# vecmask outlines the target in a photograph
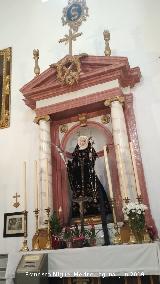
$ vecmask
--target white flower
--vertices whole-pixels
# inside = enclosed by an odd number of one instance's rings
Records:
[[[149,209],[148,208],[147,206],[141,203],[135,202],[136,203],[131,202],[127,204],[126,203],[122,210],[124,214],[129,215],[131,213],[137,214],[141,215],[139,214],[144,214],[145,210]]]

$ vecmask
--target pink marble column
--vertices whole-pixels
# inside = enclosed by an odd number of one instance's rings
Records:
[[[147,224],[153,227],[153,229],[157,232],[156,226],[151,214],[148,196],[143,167],[140,149],[139,144],[137,131],[136,124],[135,116],[133,106],[133,95],[131,94],[125,96],[125,104],[124,111],[126,123],[128,134],[129,139],[132,143],[133,144],[134,152],[136,163],[138,175],[140,186],[142,198],[143,203],[147,205],[149,209],[149,210],[146,211],[146,216]]]
[[[136,201],[136,191],[134,175],[131,158],[129,147],[128,135],[127,132],[124,114],[123,109],[124,98],[122,97],[117,97],[112,99],[105,102],[105,106],[110,105],[111,109],[112,128],[113,130],[113,137],[115,148],[117,149],[116,154],[117,164],[119,176],[120,185],[121,191],[121,195],[123,199],[128,196],[128,197],[132,202]],[[119,145],[119,154],[118,156],[118,152],[117,145]]]

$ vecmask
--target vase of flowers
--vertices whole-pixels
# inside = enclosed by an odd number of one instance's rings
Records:
[[[145,211],[148,209],[147,206],[142,203],[134,202],[136,203],[131,202],[127,204],[126,203],[122,210],[125,216],[127,216],[131,230],[135,236],[138,243],[142,243],[143,242],[143,238],[145,226]]]
[[[79,248],[83,247],[85,238],[83,234],[81,232],[78,227],[78,224],[75,224],[73,230],[72,246],[74,248]]]
[[[63,239],[66,243],[67,248],[72,248],[72,241],[73,233],[71,228],[69,227],[65,227],[63,235]]]

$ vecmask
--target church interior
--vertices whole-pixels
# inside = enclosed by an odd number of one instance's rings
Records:
[[[83,284],[160,284],[160,213],[159,198],[160,180],[159,176],[160,160],[158,155],[160,140],[159,110],[160,102],[160,40],[158,36],[160,2],[156,0],[123,0],[119,2],[115,0],[35,0],[19,1],[0,0],[0,24],[1,28],[0,47],[0,213],[0,283],[13,284],[30,283]]]

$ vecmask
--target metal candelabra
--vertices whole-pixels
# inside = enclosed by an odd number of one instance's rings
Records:
[[[49,207],[45,209],[45,210],[47,214],[47,241],[45,246],[44,249],[48,250],[52,249],[51,241],[50,228],[50,224],[49,220],[50,216],[50,208]]]
[[[24,213],[24,238],[22,246],[20,250],[21,251],[25,252],[28,251],[29,251],[28,245],[27,242],[27,216],[28,212],[26,210],[22,213]]]
[[[33,250],[39,251],[40,250],[39,243],[39,234],[38,221],[39,213],[39,209],[38,208],[33,211],[35,214],[36,225],[36,229],[35,238],[36,238],[34,243],[32,251]]]
[[[119,232],[119,228],[117,222],[115,211],[115,200],[113,197],[111,200],[111,204],[113,216],[114,225],[115,233],[113,241],[114,246],[115,245],[120,244],[122,243],[121,236]]]

